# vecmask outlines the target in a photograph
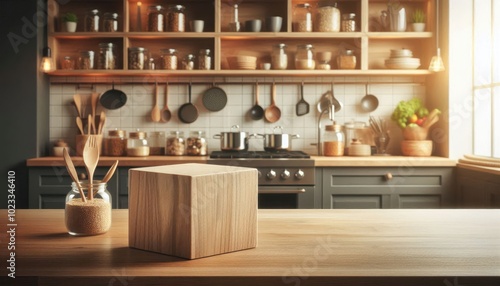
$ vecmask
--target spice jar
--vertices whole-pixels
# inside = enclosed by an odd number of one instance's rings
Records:
[[[84,31],[87,32],[99,32],[99,11],[96,9],[94,9],[86,13],[84,20],[85,28],[84,26]]]
[[[66,195],[65,204],[65,223],[68,233],[72,235],[96,235],[105,233],[111,228],[112,204],[112,200],[111,195],[107,189],[107,184],[99,181],[95,181],[91,184],[87,181],[80,181],[79,183],[86,201],[84,201],[79,190],[79,187],[76,182],[72,182],[70,192]],[[89,198],[89,192],[92,192],[92,199]]]
[[[324,135],[322,136],[323,140],[323,156],[344,156],[345,140],[345,136],[340,125],[335,124],[333,125],[326,125]]]
[[[125,156],[127,149],[127,144],[126,131],[122,130],[115,129],[115,130],[108,130],[108,136],[104,138],[103,150],[103,154],[107,156]]]
[[[279,44],[274,46],[273,46],[272,50],[271,61],[271,68],[275,70],[286,70],[288,65],[288,58],[286,50],[287,48],[286,44],[282,43]]]
[[[103,16],[103,31],[106,32],[117,32],[118,30],[118,14],[116,13],[105,13]]]
[[[185,16],[184,12],[185,8],[183,5],[169,5],[168,8],[167,16],[166,29],[168,32],[184,32],[185,30]]]
[[[208,154],[207,147],[208,144],[205,136],[205,132],[203,131],[191,131],[189,136],[186,141],[186,154],[188,155],[199,156],[204,156]]]
[[[149,155],[164,155],[165,153],[165,133],[160,131],[156,131],[154,132],[150,132],[149,136],[148,137],[148,141],[150,149],[150,151]]]
[[[134,132],[130,132],[129,134],[129,138],[127,141],[127,156],[138,157],[144,157],[149,156],[150,150],[149,144],[146,138],[148,133],[140,131],[136,131]]]
[[[298,4],[294,7],[293,16],[293,31],[296,32],[312,32],[313,30],[313,22],[312,18],[311,5],[307,3],[300,3],[302,4]]]
[[[341,18],[339,9],[337,7],[336,3],[321,3],[317,9],[316,20],[316,31],[321,32],[339,32],[340,30]]]
[[[72,57],[68,56],[65,56],[62,61],[61,64],[62,69],[65,70],[73,70],[75,67],[75,63]]]
[[[98,67],[98,69],[105,69],[109,70],[114,69],[116,68],[115,64],[114,45],[113,43],[100,43],[99,46]]]
[[[92,51],[81,51],[78,60],[78,68],[82,70],[94,69],[94,52]]]
[[[161,49],[161,56],[163,69],[168,70],[176,70],[177,68],[178,62],[177,53],[176,49]]]
[[[129,48],[128,49],[128,68],[131,70],[142,70],[146,69],[147,59],[147,49],[143,47],[131,47]]]
[[[302,69],[311,70],[315,69],[314,51],[314,47],[310,44],[305,44],[307,45],[301,45],[297,46],[297,51],[295,57],[295,68],[298,69]]]
[[[148,31],[151,32],[163,32],[165,23],[164,18],[164,14],[163,16],[164,11],[163,7],[160,5],[155,5],[153,6],[149,6],[148,9]]]
[[[337,65],[338,69],[355,69],[356,67],[356,57],[354,54],[353,50],[344,50],[337,58]]]
[[[211,50],[209,49],[202,49],[199,51],[198,62],[198,69],[203,70],[210,70],[211,68]]]
[[[354,13],[350,13],[346,14],[342,14],[342,17],[341,28],[343,32],[355,32],[356,30],[356,22],[355,17],[356,19],[356,14]]]
[[[170,155],[179,156],[183,155],[185,150],[184,133],[183,131],[171,131],[166,141],[166,155]]]
[[[182,63],[182,69],[187,70],[193,70],[194,68],[194,62],[195,56],[192,54],[188,54],[183,58]]]

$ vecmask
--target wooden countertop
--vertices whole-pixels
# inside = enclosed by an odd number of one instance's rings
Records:
[[[0,268],[0,285],[42,285],[249,285],[483,285],[500,285],[500,210],[460,210],[456,209],[423,210],[259,210],[258,248],[193,260],[186,260],[155,253],[128,248],[128,210],[114,210],[112,228],[108,233],[98,236],[72,237],[65,232],[64,210],[17,210],[15,236],[16,279],[7,278],[8,270],[4,267]],[[0,210],[0,216],[6,220],[0,226],[1,234],[8,235],[7,210]],[[8,258],[6,239],[2,239],[0,255],[4,263]]]

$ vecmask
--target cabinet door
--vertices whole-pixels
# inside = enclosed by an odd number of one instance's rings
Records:
[[[120,209],[127,209],[128,207],[128,170],[131,168],[119,168],[120,172],[119,171],[118,184],[118,188],[117,203],[118,203],[117,207]]]
[[[465,169],[459,167],[457,171],[457,177],[458,203],[460,207],[467,208],[500,208],[500,178],[496,175]]]
[[[362,195],[343,195],[329,194],[327,197],[329,205],[328,208],[335,209],[381,209],[388,204],[389,200],[388,195],[372,195],[368,194]]]

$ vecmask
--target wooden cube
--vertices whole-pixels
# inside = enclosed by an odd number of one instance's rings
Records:
[[[129,174],[129,247],[192,259],[257,247],[257,215],[258,177],[256,169],[230,166],[224,166],[194,163],[130,169]]]

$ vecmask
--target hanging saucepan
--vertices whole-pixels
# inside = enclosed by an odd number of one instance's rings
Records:
[[[178,116],[180,120],[184,123],[191,123],[195,121],[198,117],[198,110],[195,105],[191,102],[191,95],[192,85],[190,81],[189,86],[189,102],[184,104],[179,108],[178,112]]]
[[[292,149],[291,144],[292,139],[300,138],[299,134],[289,134],[283,133],[283,129],[282,126],[275,126],[272,134],[258,134],[264,137],[264,151],[283,151]],[[279,130],[279,133],[276,132]]]
[[[226,92],[221,88],[216,86],[214,85],[205,91],[202,99],[203,103],[204,106],[210,111],[219,111],[223,109],[226,105],[228,100]]]
[[[231,128],[231,132],[222,132],[213,136],[214,139],[220,139],[220,149],[223,151],[244,151],[248,150],[248,138],[246,132],[239,131],[239,126],[234,124]]]
[[[118,109],[124,106],[127,101],[127,97],[125,93],[123,91],[115,89],[114,86],[114,81],[112,84],[112,89],[105,92],[100,96],[100,104],[104,107],[109,110],[113,110]]]

